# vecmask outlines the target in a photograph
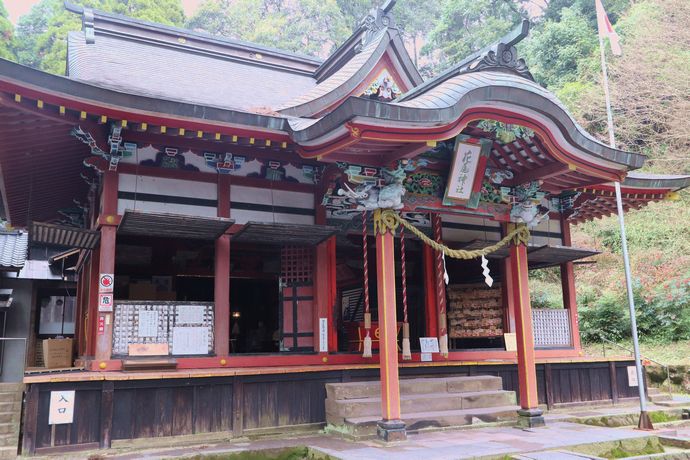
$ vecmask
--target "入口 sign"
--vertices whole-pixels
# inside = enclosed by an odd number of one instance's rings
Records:
[[[50,394],[49,417],[49,425],[64,424],[68,424],[73,423],[75,394],[75,390],[69,391],[51,391]]]

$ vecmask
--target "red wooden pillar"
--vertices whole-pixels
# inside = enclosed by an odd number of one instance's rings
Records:
[[[446,286],[444,276],[445,272],[444,267],[443,254],[439,251],[434,251],[434,268],[436,292],[436,299],[438,310],[438,335],[440,352],[444,357],[448,358],[448,335],[447,326],[446,303]],[[434,235],[435,242],[442,243],[442,220],[440,214],[432,214],[432,228]]]
[[[316,352],[326,353],[332,351],[337,351],[337,332],[334,315],[335,301],[335,237],[331,237],[317,246],[315,250],[314,269],[314,293],[315,303],[313,324],[314,336],[314,347]],[[327,351],[321,351],[320,347],[321,341],[321,319],[326,319],[327,325],[325,335]],[[325,357],[323,363],[329,361]]]
[[[230,235],[222,235],[215,241],[214,274],[214,352],[217,357],[223,357],[229,355],[230,331]],[[217,207],[217,217],[230,217],[230,187],[229,176],[218,175],[217,194],[218,198]]]
[[[519,390],[521,410],[519,412],[519,425],[530,427],[540,426],[544,424],[542,412],[538,407],[538,400],[534,345],[528,277],[527,247],[524,241],[513,241],[510,246],[509,261],[513,286],[511,294],[515,305],[515,311],[517,346]]]
[[[230,277],[230,235],[221,235],[215,243],[214,284],[214,351],[217,357],[223,357],[229,355],[230,327],[230,303],[229,299]]]
[[[105,369],[105,362],[111,359],[113,324],[113,312],[98,312],[98,329],[95,342],[96,348],[94,357],[100,369]],[[116,226],[112,225],[102,225],[100,231],[101,232],[100,241],[98,271],[99,274],[114,274],[115,268]],[[94,290],[98,292],[98,285],[97,283]],[[98,311],[98,305],[96,305],[96,311]]]
[[[115,262],[117,219],[117,207],[118,173],[114,171],[105,171],[103,175],[103,185],[101,199],[101,212],[98,219],[98,225],[100,225],[100,245],[98,251],[98,258],[94,266],[98,267],[98,275],[105,274],[115,274]],[[106,370],[107,362],[111,358],[113,325],[113,312],[100,312],[98,306],[99,276],[91,287],[94,292],[96,301],[93,310],[96,314],[96,334],[94,358],[100,370]]]
[[[564,308],[568,309],[571,329],[571,344],[574,349],[581,350],[581,344],[579,326],[574,275],[574,269],[573,262],[566,262],[560,266],[562,288]],[[560,222],[564,246],[571,246],[570,223],[566,220],[562,216]]]
[[[381,209],[374,212],[374,221],[376,237],[376,248],[378,307],[378,316],[380,336],[379,351],[381,387],[382,420],[378,425],[378,436],[385,441],[393,441],[406,439],[405,423],[401,421],[398,366],[398,357],[395,272],[394,239],[394,228],[387,227],[381,217]]]
[[[504,312],[504,332],[510,333],[514,333],[516,328],[515,323],[515,305],[514,298],[511,294],[514,288],[512,276],[512,270],[510,260],[506,258],[501,261],[502,277],[502,282],[501,286],[502,292],[502,301]],[[504,236],[506,232],[506,224],[502,224],[502,230]]]
[[[434,249],[424,243],[422,252],[423,260],[424,286],[425,298],[425,333],[427,337],[438,337],[438,303],[436,299],[436,290]]]
[[[94,248],[91,252],[90,259],[88,263],[88,272],[86,277],[88,281],[87,306],[88,314],[87,337],[87,349],[86,354],[91,357],[95,356],[98,318],[98,270],[99,248]]]

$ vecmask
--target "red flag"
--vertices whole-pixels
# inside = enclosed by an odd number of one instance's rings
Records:
[[[613,54],[618,56],[622,55],[622,50],[619,41],[618,35],[613,28],[603,7],[601,0],[595,0],[597,16],[598,30],[599,36],[602,38],[608,38],[611,44],[611,47]]]

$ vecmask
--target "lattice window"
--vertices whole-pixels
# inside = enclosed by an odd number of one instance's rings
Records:
[[[571,334],[569,314],[568,309],[533,309],[532,312],[534,343],[535,347],[559,347],[571,345]]]
[[[313,277],[313,248],[309,247],[295,246],[284,246],[281,250],[281,278],[283,283],[303,283],[312,281]]]

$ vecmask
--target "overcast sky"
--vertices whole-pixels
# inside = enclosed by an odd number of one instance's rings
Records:
[[[12,23],[16,24],[20,16],[27,13],[33,5],[39,2],[41,0],[4,0],[4,4],[9,14],[9,18]],[[202,1],[203,0],[181,0],[187,16],[191,16]]]

